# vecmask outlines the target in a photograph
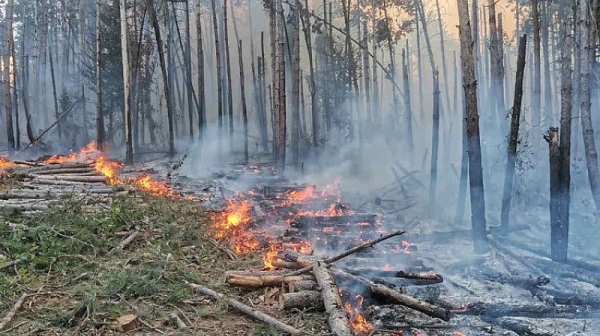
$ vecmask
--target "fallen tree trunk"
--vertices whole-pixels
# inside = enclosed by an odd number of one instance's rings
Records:
[[[297,281],[308,280],[315,279],[310,275],[287,276],[281,275],[259,275],[255,276],[243,275],[232,275],[226,278],[226,283],[232,286],[243,287],[257,288],[271,286],[278,286],[284,283],[289,283]]]
[[[86,168],[66,168],[52,169],[42,170],[35,173],[35,175],[47,175],[66,174],[73,174],[86,173],[93,172],[97,171],[93,168],[89,167],[84,167]]]
[[[97,183],[107,183],[108,179],[106,176],[81,176],[60,175],[56,176],[46,176],[42,177],[37,175],[33,181],[61,181],[74,182]]]
[[[320,292],[312,290],[310,291],[303,291],[291,293],[285,293],[279,296],[279,303],[280,309],[307,308],[315,308],[320,309],[324,308],[323,303]]]
[[[366,269],[348,268],[341,268],[345,271],[352,274],[365,276],[370,277],[382,277],[410,279],[420,280],[424,280],[431,284],[439,283],[443,282],[443,276],[440,274],[424,272],[416,272],[394,271],[387,271],[379,269],[365,268]]]
[[[305,333],[274,318],[240,302],[231,298],[226,298],[226,301],[229,306],[253,318],[288,334],[295,335],[304,335]],[[188,285],[195,293],[208,296],[214,300],[221,300],[225,298],[225,296],[209,288],[193,283],[188,283]]]
[[[533,257],[524,257],[524,259],[530,262],[544,271],[548,273],[556,274],[558,276],[563,277],[567,277],[578,280],[583,282],[587,282],[596,286],[596,287],[600,287],[600,275],[596,274],[587,270],[570,265],[552,261],[552,260]]]
[[[333,334],[337,336],[352,336],[349,320],[344,311],[338,288],[329,269],[327,267],[325,262],[316,262],[313,266],[313,272],[318,284],[321,289],[321,296],[322,296],[325,309],[328,315],[328,323]]]
[[[479,302],[469,304],[467,307],[451,311],[458,315],[471,315],[480,316],[484,319],[493,319],[505,316],[516,316],[532,318],[582,318],[591,317],[592,315],[588,310],[578,306],[551,306],[544,304],[514,305],[503,303],[490,303]]]
[[[387,298],[394,302],[415,310],[419,311],[430,316],[441,319],[445,321],[450,321],[450,312],[445,309],[414,298],[410,296],[391,289],[383,285],[377,284],[373,284],[369,286],[374,295]]]

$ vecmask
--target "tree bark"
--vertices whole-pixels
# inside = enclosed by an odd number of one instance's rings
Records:
[[[243,61],[243,51],[242,40],[239,40],[238,45],[238,52],[239,64],[240,78],[239,76],[240,83],[240,87],[242,106],[242,112],[244,132],[244,162],[248,163],[249,159],[248,144],[248,125],[247,108],[245,90],[245,81]]]
[[[312,29],[308,4],[308,0],[305,0],[304,17],[300,17],[304,19],[303,29],[305,40],[308,58],[310,73],[310,78],[309,82],[310,86],[311,104],[312,135],[312,139],[314,148],[317,149],[319,140],[319,127],[320,129],[319,121],[318,94],[317,90],[313,57],[312,39],[311,35]]]
[[[11,40],[13,40],[11,51],[11,55],[13,74],[13,101],[15,112],[15,131],[16,149],[20,149],[20,117],[19,112],[18,85],[17,81],[18,77],[18,65],[16,61],[16,54],[15,49],[14,36],[11,36]]]
[[[232,82],[232,74],[230,58],[230,53],[228,33],[228,21],[227,0],[223,0],[223,11],[224,17],[223,21],[224,33],[224,44],[226,56],[227,85],[227,104],[229,120],[229,134],[230,146],[233,146],[233,133],[234,129],[233,122],[233,113]]]
[[[219,135],[222,136],[223,124],[223,116],[224,112],[223,107],[223,89],[222,85],[223,81],[222,74],[222,70],[220,52],[220,45],[219,40],[217,15],[216,4],[216,0],[211,0],[212,13],[214,30],[215,42],[216,63],[217,79],[217,87],[218,109],[218,121]]]
[[[352,335],[349,321],[344,311],[343,305],[336,285],[332,275],[325,263],[319,262],[313,268],[314,275],[321,290],[321,294],[328,317],[328,322],[332,333],[337,336],[348,336]]]
[[[473,44],[469,17],[468,0],[457,0],[458,4],[460,41],[461,41],[461,58],[463,73],[463,85],[465,93],[466,107],[465,111],[466,115],[469,165],[470,190],[471,208],[471,219],[476,253],[486,253],[489,249],[486,232],[485,205],[484,197],[483,176],[481,158],[481,148],[479,128],[479,119],[477,99],[477,83],[474,70],[475,66],[473,55]]]
[[[499,121],[499,126],[503,126],[506,112],[504,98],[504,67],[502,43],[501,29],[498,28],[496,18],[495,0],[489,0],[489,11],[490,43],[491,69],[492,97],[491,102],[496,111],[496,115]]]
[[[201,19],[201,6],[199,1],[196,8],[196,32],[198,73],[198,99],[199,103],[198,112],[198,130],[199,138],[202,138],[202,133],[205,127],[206,123],[206,105],[205,82],[204,55],[203,41],[203,37]]]
[[[285,170],[286,146],[286,103],[285,58],[284,56],[285,38],[284,30],[285,26],[285,20],[282,0],[275,0],[276,6],[276,24],[277,46],[276,59],[277,66],[275,70],[277,81],[277,87],[274,91],[275,101],[275,120],[276,130],[275,141],[277,149],[275,157],[276,165],[278,169],[279,173],[283,174]]]
[[[580,37],[579,46],[580,68],[580,108],[583,138],[587,162],[588,174],[592,194],[597,209],[600,210],[600,172],[598,166],[598,159],[594,137],[594,133],[591,114],[590,85],[590,78],[592,69],[592,42],[590,38],[589,0],[579,0],[577,16],[578,22],[578,36]]]
[[[410,153],[414,152],[413,151],[413,136],[412,113],[410,84],[408,69],[408,64],[406,54],[408,50],[403,48],[402,55],[403,78],[404,84],[404,100],[405,110],[404,108],[406,127],[406,136],[408,140],[408,145]],[[439,109],[438,111],[438,123],[439,121]],[[367,93],[367,100],[368,98],[368,91]]]
[[[101,46],[101,33],[100,35],[101,15],[100,4],[101,0],[96,0],[96,58],[95,62],[96,72],[96,133],[96,145],[99,151],[104,151],[105,132],[104,125],[104,118],[102,108],[102,87],[101,64],[101,55],[102,51]]]
[[[300,7],[301,5],[300,0],[296,0],[294,7],[290,6],[292,26],[291,39],[291,62],[290,66],[291,70],[291,86],[292,92],[291,103],[292,113],[291,143],[292,165],[297,167],[299,163],[300,129],[300,55],[300,41],[299,36],[300,14],[301,16]]]
[[[534,44],[534,55],[533,59],[534,75],[532,105],[532,127],[537,128],[538,132],[533,132],[533,144],[534,148],[539,148],[539,129],[542,125],[541,124],[541,62],[540,21],[539,16],[539,0],[531,0],[531,14]]]
[[[55,77],[54,64],[53,59],[52,52],[50,49],[49,55],[50,67],[53,92],[53,99],[55,111],[55,115],[56,119],[58,119],[60,115],[60,113],[58,105],[57,90]],[[57,125],[58,129],[59,139],[62,143],[62,133],[61,122],[59,121]]]
[[[159,24],[155,7],[154,6],[154,0],[149,0],[148,4],[150,7],[151,14],[151,18],[156,39],[162,75],[165,94],[165,98],[167,106],[167,111],[169,134],[169,153],[171,158],[173,158],[175,154],[174,138],[173,125],[173,112],[169,87],[166,65]]]
[[[6,10],[4,36],[5,43],[4,46],[4,57],[3,61],[4,67],[4,92],[5,114],[6,131],[9,151],[15,150],[15,141],[13,127],[13,117],[12,106],[10,73],[10,62],[12,39],[12,30],[13,16],[14,0],[8,0],[6,6]]]
[[[520,39],[519,46],[515,90],[514,100],[511,118],[510,132],[508,138],[507,156],[501,214],[501,226],[503,233],[508,233],[510,218],[510,213],[513,189],[515,170],[515,166],[517,155],[517,150],[519,126],[522,100],[523,94],[523,87],[526,52],[527,36],[525,35]]]
[[[433,115],[432,138],[430,181],[429,196],[429,214],[432,218],[435,214],[436,208],[436,202],[435,198],[436,194],[438,162],[439,135],[440,113],[440,102],[439,79],[439,74],[436,69],[433,76]]]
[[[130,165],[133,164],[133,152],[131,116],[130,81],[130,75],[129,54],[128,50],[129,42],[128,37],[126,0],[120,0],[120,14],[121,36],[122,69],[123,81],[124,103],[125,138],[126,150],[126,158],[125,162]]]

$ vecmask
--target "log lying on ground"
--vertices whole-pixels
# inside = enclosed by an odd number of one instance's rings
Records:
[[[313,280],[296,280],[298,281],[293,281],[288,283],[288,288],[290,292],[303,291],[314,290],[318,289],[318,284]]]
[[[369,287],[374,295],[389,299],[394,302],[413,309],[433,317],[448,321],[450,320],[450,313],[448,310],[414,298],[410,296],[391,289],[381,284],[374,284]]]
[[[532,291],[534,295],[547,295],[551,297],[553,303],[563,305],[567,305],[588,306],[594,308],[600,308],[600,294],[587,292],[588,293],[581,293],[569,292],[557,290],[550,288],[539,288],[534,291],[536,292]]]
[[[534,318],[585,318],[595,316],[590,311],[578,306],[551,306],[544,304],[535,304],[513,305],[502,303],[488,303],[479,302],[469,304],[466,308],[456,309],[451,312],[460,315],[473,315],[480,316],[484,319],[492,319],[505,316],[516,316]]]
[[[329,264],[335,262],[348,256],[361,251],[393,237],[401,235],[406,232],[402,230],[401,230],[385,235],[377,239],[367,242],[363,244],[350,249],[338,255],[328,259],[324,260],[324,263]],[[291,273],[288,275],[298,275],[303,274],[312,270],[315,264],[311,264],[301,269]]]
[[[555,262],[549,259],[545,259],[532,257],[524,257],[524,259],[548,273],[556,274],[558,276],[567,277],[578,280],[583,282],[587,282],[596,286],[596,287],[600,287],[600,275],[594,273],[587,270],[576,267],[571,265]]]
[[[108,178],[104,176],[87,176],[65,175],[55,175],[51,176],[43,176],[45,177],[37,176],[33,181],[62,181],[75,182],[98,183],[106,183],[108,180]]]
[[[542,329],[538,327],[535,322],[530,320],[517,317],[501,317],[495,321],[499,326],[503,328],[514,332],[519,335],[538,336],[552,336],[557,335],[553,332],[549,332]]]
[[[342,225],[363,223],[372,224],[376,222],[377,216],[376,214],[354,214],[352,215],[330,216],[316,216],[304,215],[295,217],[291,224],[291,227],[298,228],[312,228],[316,225],[321,226]]]
[[[280,295],[279,299],[279,303],[280,309],[307,308],[312,308],[323,309],[324,307],[320,291],[309,290],[311,291],[302,291],[291,293],[285,293]]]
[[[499,272],[487,266],[482,265],[472,270],[471,269],[470,274],[480,278],[484,278],[489,281],[497,282],[503,284],[509,284],[514,286],[523,288],[528,290],[537,287],[546,285],[550,283],[550,279],[544,276],[520,275],[510,275],[505,273]]]
[[[416,272],[394,271],[386,271],[379,269],[367,268],[363,269],[351,268],[341,268],[345,271],[352,274],[365,276],[369,277],[384,277],[397,278],[412,279],[423,280],[431,284],[443,282],[443,276],[440,274],[424,272]]]
[[[257,288],[271,286],[278,286],[284,283],[289,283],[297,281],[308,280],[315,279],[310,275],[287,276],[283,275],[258,275],[254,276],[248,275],[231,275],[226,278],[226,283],[232,286],[242,287]]]
[[[263,313],[232,298],[227,298],[226,301],[229,306],[253,318],[288,334],[295,335],[303,335],[304,333],[300,330],[286,324],[268,315]],[[195,293],[207,296],[215,300],[220,300],[224,298],[224,295],[212,290],[212,289],[193,283],[188,283],[188,285]]]
[[[272,261],[271,264],[275,267],[279,268],[290,269],[295,270],[300,269],[303,267],[301,265],[295,262],[277,261]]]
[[[327,267],[325,262],[316,262],[313,266],[313,272],[318,284],[321,289],[321,294],[325,309],[328,315],[328,323],[333,334],[337,336],[352,336],[349,320],[344,311],[338,288],[329,269]]]
[[[76,163],[68,163],[58,164],[44,165],[40,167],[30,168],[23,172],[25,173],[35,173],[50,170],[63,169],[84,168],[91,168],[91,164],[87,163],[78,163],[74,162]]]
[[[68,168],[48,169],[39,171],[32,175],[48,175],[69,174],[76,174],[93,172],[97,171],[94,168],[90,167],[86,167],[82,168]]]

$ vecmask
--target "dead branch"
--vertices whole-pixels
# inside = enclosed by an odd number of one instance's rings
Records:
[[[227,298],[223,295],[209,288],[193,283],[188,283],[188,285],[195,293],[207,296],[215,300],[221,300],[225,298],[228,305],[233,308],[257,320],[274,327],[286,333],[293,335],[303,335],[305,333],[274,318],[236,300],[231,298]]]
[[[25,300],[29,295],[30,294],[24,293],[23,293],[17,301],[13,306],[13,307],[3,319],[0,323],[0,330],[4,329],[12,319],[17,312],[23,304]]]

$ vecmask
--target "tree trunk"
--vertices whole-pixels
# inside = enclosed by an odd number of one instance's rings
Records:
[[[568,232],[561,232],[562,225],[558,216],[559,206],[560,208],[561,188],[560,174],[561,166],[561,155],[559,147],[558,132],[558,128],[552,127],[548,130],[548,134],[544,136],[549,145],[550,171],[550,199],[551,245],[552,259],[556,261],[567,262],[567,250]],[[566,233],[563,237],[562,233]]]
[[[284,50],[285,44],[285,36],[284,32],[285,22],[282,0],[276,0],[276,16],[277,42],[277,51],[276,55],[277,61],[276,75],[277,79],[277,87],[274,91],[275,101],[276,133],[275,137],[277,149],[275,159],[276,157],[276,165],[280,174],[283,174],[285,170],[286,144],[286,99],[285,64]]]
[[[297,167],[299,163],[300,121],[300,67],[300,41],[299,37],[300,13],[301,0],[296,0],[295,6],[290,6],[292,26],[291,39],[290,43],[292,48],[291,53],[291,62],[290,66],[291,70],[291,77],[292,95],[291,99],[292,117],[291,140],[290,144],[291,146],[292,162],[293,166]]]
[[[440,103],[439,78],[439,74],[436,70],[433,77],[433,115],[432,138],[431,163],[430,178],[429,201],[429,216],[433,218],[436,210],[435,198],[436,194],[437,176],[438,151],[439,143]]]
[[[490,43],[491,69],[491,103],[495,111],[499,122],[499,126],[503,126],[506,113],[504,99],[504,68],[502,46],[502,37],[497,26],[496,16],[495,1],[493,0],[489,0],[489,11]]]
[[[3,61],[4,67],[4,93],[5,113],[6,131],[9,151],[15,150],[15,141],[13,129],[13,123],[11,91],[10,74],[11,72],[10,65],[12,38],[12,28],[13,14],[14,0],[8,0],[6,7],[5,27],[4,34],[5,43],[4,46],[4,57]]]
[[[553,125],[553,117],[551,81],[549,41],[549,27],[551,18],[549,13],[550,1],[542,1],[541,23],[541,43],[543,47],[544,79],[544,123],[546,128]]]
[[[102,88],[101,65],[101,42],[100,27],[101,23],[100,16],[101,18],[100,4],[101,0],[96,0],[96,58],[95,62],[96,72],[96,138],[96,144],[99,151],[104,151],[105,138],[104,119],[102,108]]]
[[[596,208],[600,211],[600,172],[598,166],[598,160],[594,136],[591,113],[590,88],[590,79],[592,68],[592,42],[590,38],[589,0],[580,0],[578,7],[577,20],[578,18],[578,29],[580,40],[579,46],[580,56],[580,88],[581,118],[583,138],[587,163],[589,181]]]
[[[199,138],[201,138],[203,130],[206,125],[206,105],[205,82],[204,57],[203,42],[201,19],[201,6],[199,1],[196,8],[196,24],[197,52],[198,74],[198,99],[199,103],[198,112],[198,130]]]
[[[13,40],[11,51],[12,64],[13,74],[13,101],[15,112],[15,127],[16,132],[15,136],[16,144],[16,149],[20,149],[21,144],[20,141],[20,118],[19,111],[18,86],[17,82],[18,76],[18,65],[16,61],[15,45],[13,36],[11,36],[11,40]]]
[[[362,62],[363,64],[364,78],[365,105],[367,117],[367,124],[371,125],[373,119],[372,117],[370,85],[371,80],[369,59],[368,52],[368,26],[366,18],[363,22],[363,31]],[[409,138],[412,139],[412,137]]]
[[[61,113],[59,110],[57,94],[54,65],[52,53],[51,49],[50,48],[49,56],[51,75],[52,84],[53,92],[53,99],[55,111],[55,116],[58,121],[58,119]],[[59,135],[59,141],[63,142],[62,141],[62,133],[61,122],[59,121],[57,126]]]
[[[422,112],[423,108],[423,73],[422,62],[421,39],[421,33],[419,15],[417,9],[417,18],[415,19],[416,25],[416,32],[417,54],[417,70],[418,74],[419,96],[419,108]],[[374,75],[376,75],[375,64],[373,65],[374,71]],[[375,82],[375,88],[378,86]],[[374,51],[374,55],[376,55],[376,51]],[[373,44],[376,45],[376,43]]]
[[[312,29],[308,4],[308,0],[305,1],[303,28],[308,58],[310,73],[310,78],[309,82],[310,86],[311,104],[312,135],[312,139],[314,148],[318,148],[319,136],[319,117],[318,100],[317,102],[318,94],[316,84],[313,56],[312,40],[311,35]]]
[[[572,80],[571,57],[573,51],[572,47],[571,28],[570,22],[568,21],[562,25],[562,52],[561,73],[562,77],[561,84],[561,116],[560,121],[561,127],[559,145],[560,157],[561,159],[559,173],[559,204],[556,213],[556,221],[552,221],[551,230],[551,256],[553,260],[563,262],[567,261],[569,222],[570,194],[570,165],[572,114],[572,103],[573,85]]]
[[[510,213],[513,190],[514,177],[515,173],[515,166],[517,155],[518,134],[523,93],[523,86],[526,57],[527,36],[524,34],[519,43],[519,48],[515,88],[515,92],[511,120],[510,132],[508,138],[507,156],[501,214],[501,228],[503,234],[507,234],[509,230]]]
[[[245,91],[245,80],[243,62],[243,53],[242,40],[239,40],[238,45],[239,71],[240,69],[240,87],[242,106],[242,113],[244,129],[244,161],[246,164],[249,160],[248,145],[248,126],[247,109]]]
[[[193,120],[194,112],[193,114],[194,93],[192,81],[192,72],[191,49],[190,24],[190,17],[189,0],[185,0],[185,25],[186,23],[185,32],[185,66],[186,72],[187,92],[186,90],[187,97],[188,111],[189,125],[190,139],[194,140],[193,139],[194,128],[193,124]],[[171,5],[174,5],[173,1]]]
[[[151,14],[151,18],[155,35],[158,50],[159,58],[163,80],[163,82],[167,107],[167,111],[169,134],[169,153],[171,158],[173,158],[175,154],[174,138],[173,127],[173,113],[170,94],[169,87],[166,65],[159,24],[155,7],[154,6],[154,0],[149,0],[148,4],[150,7]]]
[[[261,31],[261,53],[259,77],[260,85],[259,84],[260,94],[261,110],[262,118],[260,126],[261,130],[261,137],[263,148],[265,152],[269,150],[268,143],[268,115],[272,115],[271,113],[267,114],[266,83],[266,60],[264,44],[264,32]]]
[[[220,47],[218,30],[218,26],[216,4],[215,0],[211,0],[212,11],[214,31],[215,41],[216,64],[217,78],[218,116],[218,121],[219,135],[222,136],[223,124],[223,89],[222,85],[223,81],[222,74],[222,70],[220,54]]]
[[[444,37],[444,31],[441,13],[439,4],[439,0],[436,0],[436,5],[439,31],[440,39],[440,44],[442,60],[442,68],[444,80],[444,85],[446,109],[449,110],[450,108],[450,103],[449,94],[450,88],[448,80],[446,57]]]
[[[85,79],[84,73],[85,65],[84,51],[85,35],[85,27],[86,29],[85,20],[85,10],[87,3],[85,0],[80,5],[81,7],[79,13],[79,23],[78,46],[78,53],[79,61],[78,63],[80,75],[81,89],[80,87],[82,98],[85,97]],[[89,135],[87,127],[88,121],[88,117],[86,109],[86,102],[85,98],[83,98],[82,101],[81,108],[83,128],[83,132],[84,142],[89,142]]]
[[[377,70],[378,58],[377,60],[378,52],[378,43],[377,38],[375,33],[372,34],[373,56],[373,62],[372,66],[373,70],[373,103],[372,112],[373,110],[375,124],[379,126],[381,122],[382,116],[382,111],[380,110],[379,99],[380,101],[378,78]],[[372,25],[374,30],[376,26],[375,13],[375,6],[373,6],[372,19]],[[419,57],[419,66],[420,64],[420,47],[418,47]],[[417,33],[417,42],[419,42],[419,36]],[[422,88],[420,85],[420,93],[422,93]],[[419,78],[419,83],[421,86],[421,82]],[[419,69],[419,76],[421,73]],[[422,98],[422,95],[419,97]]]
[[[125,163],[130,165],[133,164],[133,153],[131,115],[131,111],[130,104],[131,106],[130,91],[130,75],[129,56],[128,49],[129,43],[127,35],[128,31],[127,25],[126,0],[120,0],[120,14],[121,36],[122,63],[123,71],[124,109],[125,133],[126,155]]]
[[[471,219],[476,253],[486,253],[489,249],[486,229],[485,208],[483,178],[481,158],[481,149],[479,129],[479,119],[477,99],[477,83],[474,70],[475,66],[473,55],[473,44],[469,17],[468,0],[458,0],[459,26],[461,46],[461,60],[463,72],[463,86],[465,91],[467,132],[468,146],[471,208]]]
[[[230,58],[230,53],[228,33],[228,21],[227,0],[223,0],[224,26],[224,44],[226,56],[227,85],[227,104],[229,120],[229,133],[230,145],[233,149],[233,133],[234,129],[233,122],[233,116],[232,79],[232,74]]]
[[[408,141],[408,146],[411,153],[413,152],[413,139],[412,118],[411,95],[410,87],[410,83],[408,69],[408,63],[406,57],[407,50],[403,49],[402,56],[403,75],[404,85],[405,120],[406,124],[406,134]]]
[[[531,14],[534,43],[534,56],[533,60],[534,72],[534,76],[532,104],[532,127],[538,130],[533,132],[533,144],[534,148],[539,148],[539,127],[541,127],[541,67],[540,63],[541,55],[540,27],[539,12],[539,0],[531,0]]]

